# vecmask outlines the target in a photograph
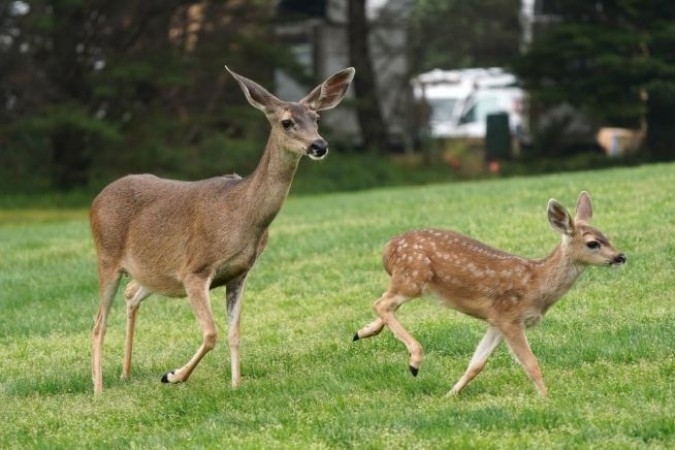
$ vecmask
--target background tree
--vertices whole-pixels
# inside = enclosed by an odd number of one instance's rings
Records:
[[[271,1],[261,0],[255,2],[221,1],[197,3],[180,0],[123,0],[112,2],[97,0],[36,0],[28,2],[4,2],[0,11],[0,185],[36,190],[53,187],[64,189],[90,185],[101,185],[123,173],[151,170],[167,175],[180,171],[183,175],[213,173],[215,165],[220,172],[228,168],[213,162],[225,159],[235,164],[242,159],[237,151],[257,147],[255,138],[244,143],[225,146],[223,140],[236,140],[244,136],[258,136],[258,117],[245,110],[239,111],[239,93],[224,73],[225,57],[230,65],[262,82],[272,80],[272,63],[259,63],[284,58],[284,49],[275,50],[270,38]],[[236,154],[234,158],[223,158],[224,147]]]
[[[349,57],[351,65],[355,67],[358,73],[353,82],[356,99],[356,111],[364,147],[368,150],[377,150],[381,152],[386,150],[388,146],[388,140],[387,131],[380,105],[372,59],[369,48],[369,25],[366,13],[365,0],[348,0],[348,35]]]
[[[520,0],[423,0],[415,3],[411,24],[410,61],[413,73],[419,73],[436,68],[447,69],[475,67],[508,67],[519,52],[521,33],[519,18]]]
[[[628,0],[616,1],[556,0],[547,2],[546,12],[555,22],[536,34],[532,47],[517,61],[516,69],[535,99],[545,105],[568,103],[583,111],[599,125],[624,127],[637,129],[646,119],[648,143],[654,157],[658,159],[671,158],[675,155],[675,134],[667,118],[675,107],[675,3],[670,0]]]

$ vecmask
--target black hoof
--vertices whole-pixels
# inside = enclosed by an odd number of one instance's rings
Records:
[[[162,383],[170,383],[169,378],[168,380],[169,375],[174,375],[174,371],[173,371],[165,373],[162,377],[161,380]]]
[[[358,341],[360,338],[358,334],[358,331],[353,337],[353,341]]]
[[[419,371],[419,369],[415,367],[411,366],[409,366],[409,369],[411,373],[414,377],[416,377]]]

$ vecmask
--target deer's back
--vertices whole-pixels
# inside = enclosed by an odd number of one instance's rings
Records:
[[[446,305],[460,310],[468,314],[487,319],[486,312],[496,306],[505,309],[519,309],[522,303],[527,301],[527,285],[535,281],[534,262],[493,248],[481,242],[453,231],[438,229],[426,229],[408,232],[392,238],[385,247],[384,258],[385,269],[392,276],[390,289],[407,296],[416,297],[426,293],[432,293],[438,296]]]
[[[192,271],[213,270],[219,284],[229,279],[233,272],[244,270],[248,264],[252,264],[261,248],[259,244],[263,236],[252,236],[242,240],[240,228],[231,223],[237,220],[238,205],[234,193],[240,180],[229,177],[220,177],[194,182],[186,182],[159,178],[152,175],[132,175],[120,179],[107,186],[94,200],[90,213],[90,221],[99,259],[113,261],[141,284],[154,291],[168,295],[183,295],[182,280],[183,275]]]
[[[210,180],[195,182],[187,182],[167,179],[145,174],[143,175],[130,175],[119,179],[110,184],[94,199],[90,213],[90,218],[95,238],[99,237],[105,240],[120,238],[126,240],[130,238],[129,233],[152,233],[163,230],[162,235],[168,236],[179,229],[187,229],[195,219],[195,213],[201,199],[207,195]]]

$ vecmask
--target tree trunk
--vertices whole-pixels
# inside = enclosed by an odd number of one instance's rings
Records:
[[[675,130],[672,124],[672,113],[675,106],[675,87],[669,83],[663,82],[655,83],[649,94],[647,105],[648,106],[647,119],[648,126],[646,144],[651,161],[670,161],[675,160]]]
[[[66,190],[86,186],[89,181],[89,171],[92,162],[89,154],[85,136],[86,131],[79,128],[67,124],[63,124],[52,131],[51,135],[52,159],[52,180],[53,186],[61,190]]]
[[[388,145],[387,129],[381,110],[375,74],[369,49],[368,30],[368,25],[365,6],[366,0],[348,0],[348,38],[350,63],[356,68],[357,74],[354,80],[354,86],[356,97],[356,111],[365,150],[375,150],[379,152],[386,152]]]

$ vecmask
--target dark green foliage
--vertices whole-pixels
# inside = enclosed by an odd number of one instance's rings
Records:
[[[648,146],[663,160],[667,153],[671,159],[675,154],[675,137],[664,122],[664,114],[671,114],[675,107],[675,97],[670,94],[675,87],[675,3],[669,0],[633,1],[599,1],[567,0],[547,3],[546,14],[553,14],[554,22],[536,31],[534,42],[529,51],[516,61],[515,68],[536,102],[549,106],[564,103],[570,104],[584,112],[595,125],[638,129],[644,122],[648,131]]]
[[[51,188],[63,190],[97,187],[117,176],[131,172],[150,171],[187,177],[199,177],[213,173],[213,163],[219,163],[222,171],[235,166],[221,163],[225,155],[241,162],[241,157],[233,148],[260,145],[261,127],[267,126],[261,114],[247,106],[240,91],[223,71],[224,62],[266,85],[271,85],[271,66],[290,59],[287,52],[270,41],[269,1],[245,2],[218,1],[201,4],[179,0],[94,2],[43,0],[30,3],[28,14],[18,14],[10,7],[0,7],[0,36],[4,37],[0,50],[0,192],[33,192]],[[228,142],[219,153],[214,150],[214,142]],[[250,163],[236,166],[245,170]]]
[[[377,150],[382,151],[388,149],[388,140],[387,129],[381,107],[379,96],[377,95],[376,74],[369,45],[367,45],[370,34],[370,25],[366,15],[366,0],[347,0],[347,11],[349,25],[347,31],[348,37],[349,59],[351,65],[356,68],[359,74],[354,80],[353,87],[357,100],[355,105],[364,148],[371,151]]]
[[[343,191],[351,191],[389,186],[420,185],[441,182],[453,181],[459,177],[445,164],[439,164],[433,167],[398,163],[375,153],[343,153],[329,156],[326,160],[317,162],[308,160],[302,162],[294,180],[291,192],[297,194],[312,194]]]
[[[675,110],[675,78],[668,80],[660,80],[655,82],[650,85],[650,94],[648,102],[647,122],[649,123],[649,131],[647,137],[647,147],[651,158],[656,161],[665,161],[675,159],[675,129],[672,118]]]
[[[411,23],[410,59],[414,73],[424,72],[435,68],[447,69],[473,67],[509,66],[513,58],[518,55],[520,39],[520,26],[518,16],[520,4],[519,0],[482,0],[474,1],[452,0],[426,0],[416,2]]]

